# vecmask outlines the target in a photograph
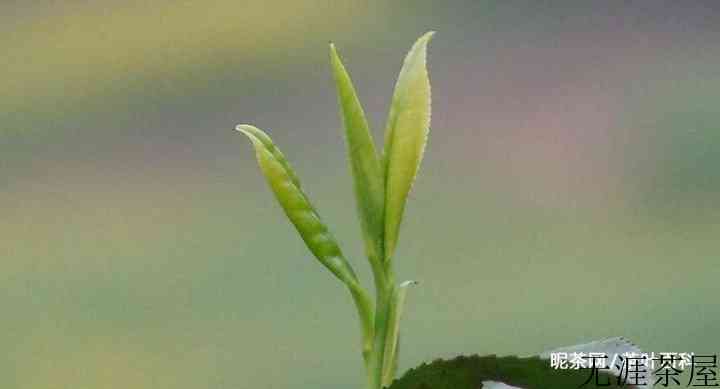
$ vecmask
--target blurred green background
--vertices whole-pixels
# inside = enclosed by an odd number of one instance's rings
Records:
[[[720,104],[720,3],[713,1],[553,2],[513,1],[124,1],[0,2],[0,387],[11,389],[60,388],[359,388],[363,380],[358,328],[349,296],[312,258],[272,198],[246,139],[231,131],[236,123],[247,122],[268,130],[296,168],[308,192],[369,286],[326,49],[329,39],[339,46],[379,140],[392,90],[404,54],[416,37],[430,28],[439,32],[431,44],[429,62],[433,93],[433,121],[428,151],[408,207],[398,253],[398,276],[422,282],[409,295],[403,329],[401,371],[435,357],[467,353],[530,354],[548,348],[610,336],[625,335],[648,351],[720,352]]]

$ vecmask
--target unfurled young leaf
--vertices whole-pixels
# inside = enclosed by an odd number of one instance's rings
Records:
[[[430,86],[426,63],[427,46],[434,32],[429,32],[418,39],[406,56],[395,87],[386,127],[383,159],[385,174],[385,227],[384,248],[386,260],[390,261],[395,249],[407,197],[421,163],[427,139],[430,122]]]
[[[355,273],[351,266],[344,257],[336,241],[318,215],[299,185],[299,181],[284,156],[267,135],[256,127],[245,125],[238,125],[237,129],[249,137],[253,144],[259,165],[278,201],[289,218],[310,250],[320,262],[338,278],[345,283],[358,281]]]
[[[272,190],[288,218],[297,230],[309,249],[320,262],[348,287],[356,304],[356,308],[361,319],[363,334],[363,354],[368,355],[372,346],[373,322],[374,317],[372,300],[365,290],[361,287],[353,268],[343,255],[335,239],[322,221],[300,186],[299,180],[283,154],[273,143],[270,137],[258,128],[248,125],[239,125],[235,128],[246,135],[252,142],[255,150],[258,163]]]
[[[354,190],[368,257],[373,262],[373,266],[379,265],[383,254],[384,216],[384,189],[383,174],[380,162],[364,112],[349,75],[339,57],[333,43],[330,47],[331,63],[344,125],[351,169],[354,181]]]

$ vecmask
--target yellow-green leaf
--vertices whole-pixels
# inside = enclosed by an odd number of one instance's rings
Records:
[[[383,253],[384,217],[384,185],[381,165],[364,112],[351,80],[333,44],[330,44],[330,58],[343,122],[351,169],[354,181],[354,188],[358,211],[360,216],[367,255],[375,267],[381,260]]]
[[[309,249],[322,264],[344,283],[357,283],[357,278],[351,266],[344,257],[336,241],[311,204],[299,185],[299,181],[283,154],[274,145],[270,137],[257,128],[249,125],[238,125],[237,130],[243,132],[252,142],[255,150],[258,163],[272,190],[288,218],[297,230]]]
[[[297,176],[284,156],[273,143],[270,137],[261,130],[253,126],[247,125],[239,125],[235,128],[249,137],[254,146],[258,163],[272,190],[288,218],[297,230],[309,249],[319,261],[323,265],[348,287],[356,306],[362,324],[363,342],[363,356],[367,359],[372,349],[374,309],[371,297],[360,285],[353,268],[343,255],[335,239],[321,220],[317,212],[301,188]]]
[[[418,39],[406,56],[395,87],[386,127],[383,159],[385,172],[385,216],[384,243],[385,258],[388,262],[392,257],[396,246],[407,197],[418,171],[424,152],[430,124],[430,84],[426,64],[427,45],[434,32],[429,32]]]

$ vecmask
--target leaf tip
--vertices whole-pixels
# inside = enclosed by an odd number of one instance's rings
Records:
[[[342,63],[341,61],[338,53],[336,47],[333,42],[330,42],[329,44],[330,60],[333,68],[333,72],[335,73],[339,70],[338,67],[342,67]]]
[[[246,124],[240,124],[235,127],[235,130],[240,132],[250,137],[252,133],[252,128],[253,126]]]
[[[421,36],[420,40],[429,41],[433,38],[432,37],[436,34],[436,31],[432,30],[430,30]]]
[[[413,46],[411,52],[417,50],[418,50],[424,54],[422,54],[423,58],[426,54],[425,53],[428,45],[434,36],[436,32],[432,30],[431,30],[422,35],[420,38],[419,37]]]
[[[253,145],[257,148],[258,145],[263,143],[263,139],[267,138],[267,135],[263,133],[260,129],[251,125],[245,124],[240,124],[235,127],[235,130],[240,132],[249,138]]]

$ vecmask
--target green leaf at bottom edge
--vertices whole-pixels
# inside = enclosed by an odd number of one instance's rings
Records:
[[[439,359],[428,364],[424,364],[408,371],[400,378],[396,380],[390,385],[388,389],[474,389],[483,388],[483,381],[493,381],[524,389],[577,389],[587,380],[591,373],[590,369],[564,370],[551,368],[548,360],[537,357],[522,358],[513,356],[499,357],[492,355],[482,356],[474,355],[472,356],[461,356],[448,360]],[[617,385],[617,377],[604,373],[599,373],[599,383],[610,383],[602,388],[635,388],[627,385],[623,386]],[[598,388],[593,380],[582,388]]]

